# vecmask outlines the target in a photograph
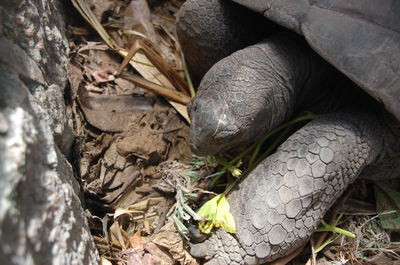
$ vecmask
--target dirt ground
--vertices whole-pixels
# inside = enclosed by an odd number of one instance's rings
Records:
[[[189,241],[203,236],[193,232],[196,225],[196,212],[201,203],[210,198],[232,179],[228,175],[216,183],[215,179],[226,166],[193,156],[190,151],[188,138],[189,120],[185,106],[193,93],[188,82],[189,78],[175,32],[175,20],[183,0],[140,0],[134,1],[112,0],[71,0],[77,11],[74,18],[68,26],[71,52],[68,68],[70,84],[70,104],[74,119],[74,128],[76,136],[74,165],[84,193],[91,231],[104,264],[199,264],[186,250]],[[298,256],[294,255],[291,264],[393,264],[400,259],[396,224],[386,226],[390,231],[383,229],[374,198],[367,197],[371,192],[382,196],[396,205],[397,199],[391,192],[383,189],[377,191],[369,182],[359,181],[353,185],[325,219],[334,222],[341,216],[338,226],[355,234],[357,238],[350,238],[337,233],[316,233],[310,242],[315,246],[330,243],[319,251],[308,243]],[[132,60],[122,70],[120,66],[131,47],[137,50]],[[235,155],[227,154],[225,158],[230,159]]]

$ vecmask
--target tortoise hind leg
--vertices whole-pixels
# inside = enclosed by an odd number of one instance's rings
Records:
[[[228,197],[237,228],[237,235],[231,235],[219,229],[208,241],[191,246],[191,253],[197,257],[202,256],[210,260],[210,264],[258,264],[276,259],[288,254],[306,242],[317,226],[326,212],[351,182],[355,180],[365,166],[373,162],[383,150],[382,126],[374,114],[360,111],[351,111],[340,113],[333,113],[322,116],[309,123],[299,130],[280,146],[275,154],[271,155],[254,169]]]

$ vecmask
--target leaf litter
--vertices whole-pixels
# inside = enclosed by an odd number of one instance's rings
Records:
[[[152,4],[151,10],[145,0],[125,1],[92,1],[72,0],[73,4],[99,35],[95,34],[90,26],[79,24],[69,26],[71,38],[70,45],[71,50],[68,70],[71,92],[71,110],[73,114],[76,139],[74,155],[75,167],[83,189],[87,208],[86,212],[94,240],[102,258],[102,264],[197,264],[196,260],[189,255],[183,238],[177,230],[174,219],[183,208],[190,209],[202,194],[197,187],[205,170],[205,163],[191,164],[193,160],[188,141],[189,121],[185,105],[189,99],[180,49],[174,32],[176,12],[183,1],[175,0]],[[133,59],[126,59],[129,67],[121,67],[122,57],[132,53]],[[143,81],[138,84],[123,76],[132,76]],[[178,102],[171,101],[169,94],[176,95]],[[150,83],[157,88],[153,91],[145,87]],[[196,177],[185,176],[186,172],[191,170]],[[132,47],[141,48],[137,51],[127,52]],[[157,89],[168,90],[163,95]],[[119,70],[125,70],[122,75],[117,74]],[[179,102],[179,98],[185,98],[183,104]],[[155,28],[152,22],[153,18],[157,22]]]
[[[183,0],[136,0],[132,1],[114,0],[70,0],[88,24],[69,24],[71,54],[68,69],[70,85],[70,107],[73,114],[76,139],[74,151],[75,168],[83,189],[87,208],[86,212],[94,240],[101,256],[101,264],[198,264],[187,251],[186,246],[189,239],[194,242],[204,240],[204,235],[193,229],[194,219],[205,225],[209,220],[222,227],[220,218],[204,218],[192,209],[199,208],[201,202],[211,198],[217,199],[222,196],[208,191],[209,187],[221,186],[221,177],[227,178],[230,183],[238,181],[228,169],[247,170],[252,167],[241,166],[243,158],[250,164],[259,158],[257,149],[249,160],[245,151],[236,156],[227,153],[222,161],[235,161],[231,164],[219,163],[211,166],[207,161],[193,157],[189,150],[188,135],[189,120],[185,104],[194,93],[191,87],[182,57],[182,53],[175,35],[175,19]],[[356,240],[338,236],[319,252],[318,264],[390,264],[399,260],[398,247],[391,237],[398,229],[398,224],[387,219],[388,214],[398,214],[398,194],[378,185],[375,189],[378,211],[371,210],[372,204],[358,202],[353,198],[349,199],[339,211],[346,216],[341,226],[356,234]],[[226,226],[234,232],[234,224],[231,219]],[[301,256],[291,264],[302,264]],[[286,264],[292,257],[274,264]],[[367,213],[371,217],[359,216],[357,212]],[[381,222],[392,232],[381,229]]]

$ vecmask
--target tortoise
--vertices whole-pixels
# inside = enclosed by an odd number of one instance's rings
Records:
[[[190,250],[193,255],[207,259],[206,264],[259,264],[272,261],[290,253],[307,241],[327,211],[350,184],[358,177],[377,180],[400,177],[400,18],[400,2],[395,0],[378,1],[312,0],[281,1],[261,0],[189,0],[184,3],[178,16],[177,31],[189,70],[199,84],[197,95],[188,106],[191,123],[190,141],[193,152],[199,155],[207,155],[225,151],[237,146],[245,146],[302,110],[312,110],[320,115],[291,135],[277,150],[258,165],[227,198],[237,225],[237,233],[233,235],[219,229],[203,242],[192,245]]]

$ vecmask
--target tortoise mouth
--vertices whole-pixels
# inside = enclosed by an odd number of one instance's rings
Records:
[[[193,153],[200,156],[212,155],[218,153],[229,150],[235,146],[234,142],[238,135],[238,131],[236,128],[232,129],[233,126],[228,126],[224,129],[216,131],[212,134],[207,134],[207,136],[195,134],[197,133],[191,130],[190,141],[190,147]]]

